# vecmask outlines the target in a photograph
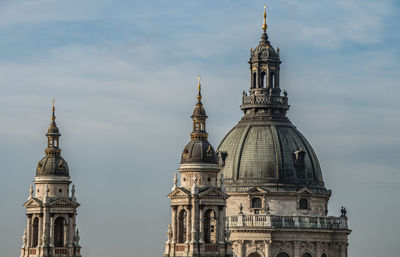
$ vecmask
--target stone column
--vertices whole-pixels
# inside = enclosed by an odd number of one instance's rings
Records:
[[[294,257],[300,257],[300,241],[294,241]]]
[[[177,216],[177,208],[176,206],[172,206],[172,221],[171,219],[172,225],[172,233],[173,231],[172,241],[175,242],[177,241],[177,224],[176,220]]]
[[[43,242],[42,241],[42,237],[44,229],[43,214],[44,213],[40,213],[39,215],[39,219],[38,230],[39,231],[38,238],[38,246],[41,246]]]
[[[260,71],[259,67],[255,67],[257,68],[256,71],[256,83],[255,88],[259,88],[260,86]]]
[[[192,210],[191,214],[192,218],[191,225],[191,230],[193,233],[191,238],[191,242],[194,243],[198,241],[199,229],[199,216],[198,218],[199,210],[197,201],[195,197],[193,197],[192,200]]]
[[[67,247],[68,246],[69,236],[69,228],[70,222],[69,224],[69,219],[64,215],[65,222],[64,227],[64,247]]]
[[[245,254],[246,248],[245,250],[244,240],[240,240],[236,241],[238,242],[238,257],[246,257]]]
[[[199,243],[204,243],[204,217],[203,208],[204,207],[200,206],[199,215]]]
[[[73,218],[74,214],[73,213],[69,213],[71,214],[68,214],[69,221],[68,232],[68,247],[73,247],[74,237],[74,232],[75,234],[74,227],[74,223]]]
[[[347,244],[345,243],[341,243],[340,246],[340,257],[347,257]]]
[[[322,243],[320,242],[316,242],[315,247],[316,256],[319,257],[322,255]]]
[[[191,207],[189,204],[186,208],[187,214],[186,223],[187,221],[186,229],[187,227],[186,232],[186,242],[184,243],[189,243],[191,240]]]
[[[224,221],[225,216],[224,213],[224,206],[218,206],[218,221],[217,230],[217,242],[219,242],[219,244],[224,244],[225,240],[224,239],[225,226]]]
[[[270,241],[266,240],[264,242],[264,253],[265,257],[270,257]]]
[[[54,247],[54,215],[52,212],[50,215],[50,234],[49,232],[50,236],[49,241],[50,247]]]
[[[279,88],[280,87],[279,82],[280,84],[279,78],[280,76],[279,75],[280,71],[278,67],[275,72],[275,84],[276,88]]]
[[[27,214],[27,246],[30,247],[31,247],[32,243],[32,214]]]

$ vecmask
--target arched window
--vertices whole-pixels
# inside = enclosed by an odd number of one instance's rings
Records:
[[[261,208],[261,198],[257,197],[253,197],[251,203],[251,207],[254,208]]]
[[[35,217],[33,221],[32,230],[32,247],[36,247],[38,246],[39,230],[39,218],[37,217]]]
[[[216,216],[214,211],[210,209],[205,212],[204,219],[204,239],[205,243],[216,243],[217,228],[216,223]]]
[[[253,74],[253,76],[252,81],[253,79],[252,84],[252,88],[255,88],[256,87],[257,79],[256,81],[257,75],[255,71]]]
[[[306,253],[303,254],[302,257],[312,257],[311,254],[310,254],[306,252]]]
[[[328,256],[324,253],[320,256],[322,257],[326,257]]]
[[[266,87],[266,74],[263,70],[263,72],[261,72],[260,83],[260,88]]]
[[[65,224],[65,220],[63,217],[59,217],[55,220],[54,227],[54,245],[57,247],[63,247],[64,245],[64,234]]]
[[[269,87],[271,88],[275,88],[275,75],[272,71],[270,74],[269,81]]]
[[[186,228],[187,230],[186,223],[186,217],[187,215],[185,210],[181,210],[178,217],[178,243],[185,243],[186,239]]]
[[[302,198],[301,200],[300,198],[299,204],[299,208],[302,209],[308,209],[308,200],[304,198]]]
[[[252,252],[254,253],[250,253],[247,257],[262,257],[256,252]]]
[[[291,257],[286,253],[282,252],[278,254],[277,257]]]

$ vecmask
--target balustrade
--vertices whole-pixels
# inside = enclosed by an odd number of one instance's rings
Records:
[[[218,246],[214,244],[205,244],[204,247],[204,251],[207,252],[217,252],[218,250]]]
[[[347,229],[347,222],[346,218],[338,217],[312,216],[288,216],[266,215],[262,215],[247,214],[243,215],[231,216],[227,217],[227,224],[230,228],[245,227],[253,227],[258,228],[262,227],[267,228],[300,228],[323,229]]]
[[[68,253],[68,248],[64,248],[63,246],[63,248],[57,247],[58,248],[54,248],[54,255],[67,255]]]

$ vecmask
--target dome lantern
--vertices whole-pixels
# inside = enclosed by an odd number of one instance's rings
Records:
[[[202,103],[200,76],[198,78],[198,89],[197,102],[191,117],[193,121],[193,129],[190,135],[191,140],[185,147],[183,151],[181,160],[181,164],[196,163],[200,163],[217,164],[218,162],[216,154],[214,149],[208,141],[208,134],[206,131],[206,123],[207,115]]]
[[[38,164],[36,171],[36,176],[62,176],[69,177],[69,171],[67,163],[61,156],[61,150],[59,147],[59,138],[61,135],[55,121],[56,116],[55,115],[55,102],[53,98],[52,105],[52,109],[51,122],[46,134],[47,140],[47,147],[45,150],[45,156]]]

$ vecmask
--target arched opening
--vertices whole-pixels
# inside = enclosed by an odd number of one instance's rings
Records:
[[[277,257],[291,257],[286,253],[282,252],[278,254]]]
[[[63,217],[59,217],[55,220],[54,227],[54,245],[57,247],[63,247],[64,245],[64,234],[65,224],[65,220]]]
[[[311,254],[310,254],[307,252],[306,252],[301,256],[304,257],[312,257]]]
[[[275,88],[275,74],[272,72],[271,71],[269,78],[269,87],[271,88]]]
[[[37,217],[35,217],[33,221],[32,228],[32,247],[36,247],[38,246],[39,230],[39,218]]]
[[[217,228],[216,223],[216,216],[214,211],[210,209],[205,212],[204,219],[204,239],[205,243],[216,243]]]
[[[252,81],[253,79],[252,84],[252,88],[255,88],[256,86],[256,80],[257,76],[255,72],[254,71],[253,76]]]
[[[324,253],[320,256],[322,257],[326,257],[328,256]]]
[[[261,73],[260,82],[260,88],[262,88],[266,86],[266,74],[263,70]]]
[[[257,252],[253,252],[251,253],[246,257],[261,257],[260,254],[257,253]]]
[[[308,200],[304,198],[302,198],[301,200],[300,198],[299,204],[299,208],[302,209],[308,209]]]
[[[187,230],[186,223],[186,217],[187,215],[185,210],[181,210],[178,217],[178,243],[185,243],[186,239],[186,228]]]

